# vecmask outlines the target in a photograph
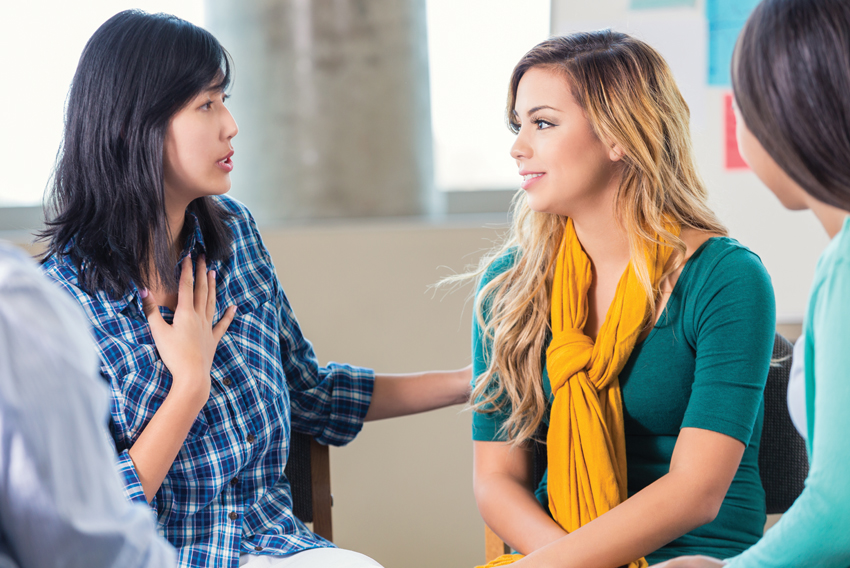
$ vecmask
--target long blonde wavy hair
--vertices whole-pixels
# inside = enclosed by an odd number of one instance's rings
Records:
[[[536,66],[559,71],[599,138],[622,149],[622,179],[616,195],[615,216],[628,238],[631,259],[654,316],[657,293],[650,280],[643,250],[656,243],[674,247],[676,260],[666,274],[679,267],[687,247],[680,238],[668,230],[670,223],[723,235],[728,232],[708,206],[706,188],[695,168],[689,130],[689,110],[664,59],[649,45],[629,35],[607,30],[550,38],[530,50],[517,64],[511,76],[506,110],[510,129],[517,133],[519,129],[514,110],[518,86],[525,72]],[[481,277],[495,261],[508,254],[517,258],[512,267],[490,280],[477,293],[474,312],[482,331],[488,369],[477,378],[470,407],[480,412],[496,412],[508,405],[510,414],[502,429],[515,446],[533,438],[548,406],[542,389],[543,353],[550,334],[550,297],[556,256],[566,223],[564,216],[531,211],[521,190],[512,203],[512,228],[502,244],[483,257],[477,270],[459,278]],[[486,302],[489,319],[484,318]]]

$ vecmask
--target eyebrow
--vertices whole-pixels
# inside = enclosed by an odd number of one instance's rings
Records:
[[[538,106],[531,108],[527,113],[528,116],[532,115],[541,110],[548,109],[558,112],[562,112],[556,108],[549,105],[538,105]],[[514,108],[513,115],[516,117],[520,116]]]

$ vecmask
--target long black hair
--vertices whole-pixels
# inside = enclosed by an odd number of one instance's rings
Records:
[[[212,34],[190,23],[170,15],[128,10],[111,17],[91,37],[81,55],[67,101],[64,134],[46,204],[46,228],[38,237],[49,242],[44,260],[54,255],[67,255],[78,269],[80,285],[91,293],[103,290],[116,297],[125,293],[133,283],[145,288],[158,283],[170,291],[176,290],[175,257],[169,242],[180,235],[170,235],[165,210],[163,170],[164,137],[171,118],[195,96],[208,89],[225,89],[231,80],[231,58]],[[204,238],[207,260],[221,260],[227,257],[232,237],[226,222],[229,214],[209,196],[193,200],[187,210],[197,216]]]
[[[758,5],[748,20],[737,44],[733,60],[732,77],[736,103],[748,128],[778,165],[807,192],[819,201],[850,211],[850,3],[846,0],[765,0]]]

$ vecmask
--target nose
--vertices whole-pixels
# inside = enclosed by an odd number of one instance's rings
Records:
[[[510,155],[516,160],[526,159],[531,158],[532,150],[521,128],[512,146],[511,145]]]
[[[238,132],[238,126],[234,118],[228,108],[224,107],[225,114],[223,124],[223,131],[225,138],[229,140],[236,136]]]

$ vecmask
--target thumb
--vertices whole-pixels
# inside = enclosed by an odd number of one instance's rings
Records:
[[[227,329],[234,318],[236,313],[236,305],[229,307],[221,318],[213,328],[213,333],[217,343],[222,339]]]
[[[151,326],[152,327],[164,321],[159,311],[158,305],[153,296],[147,289],[140,290],[143,310],[148,321]]]

